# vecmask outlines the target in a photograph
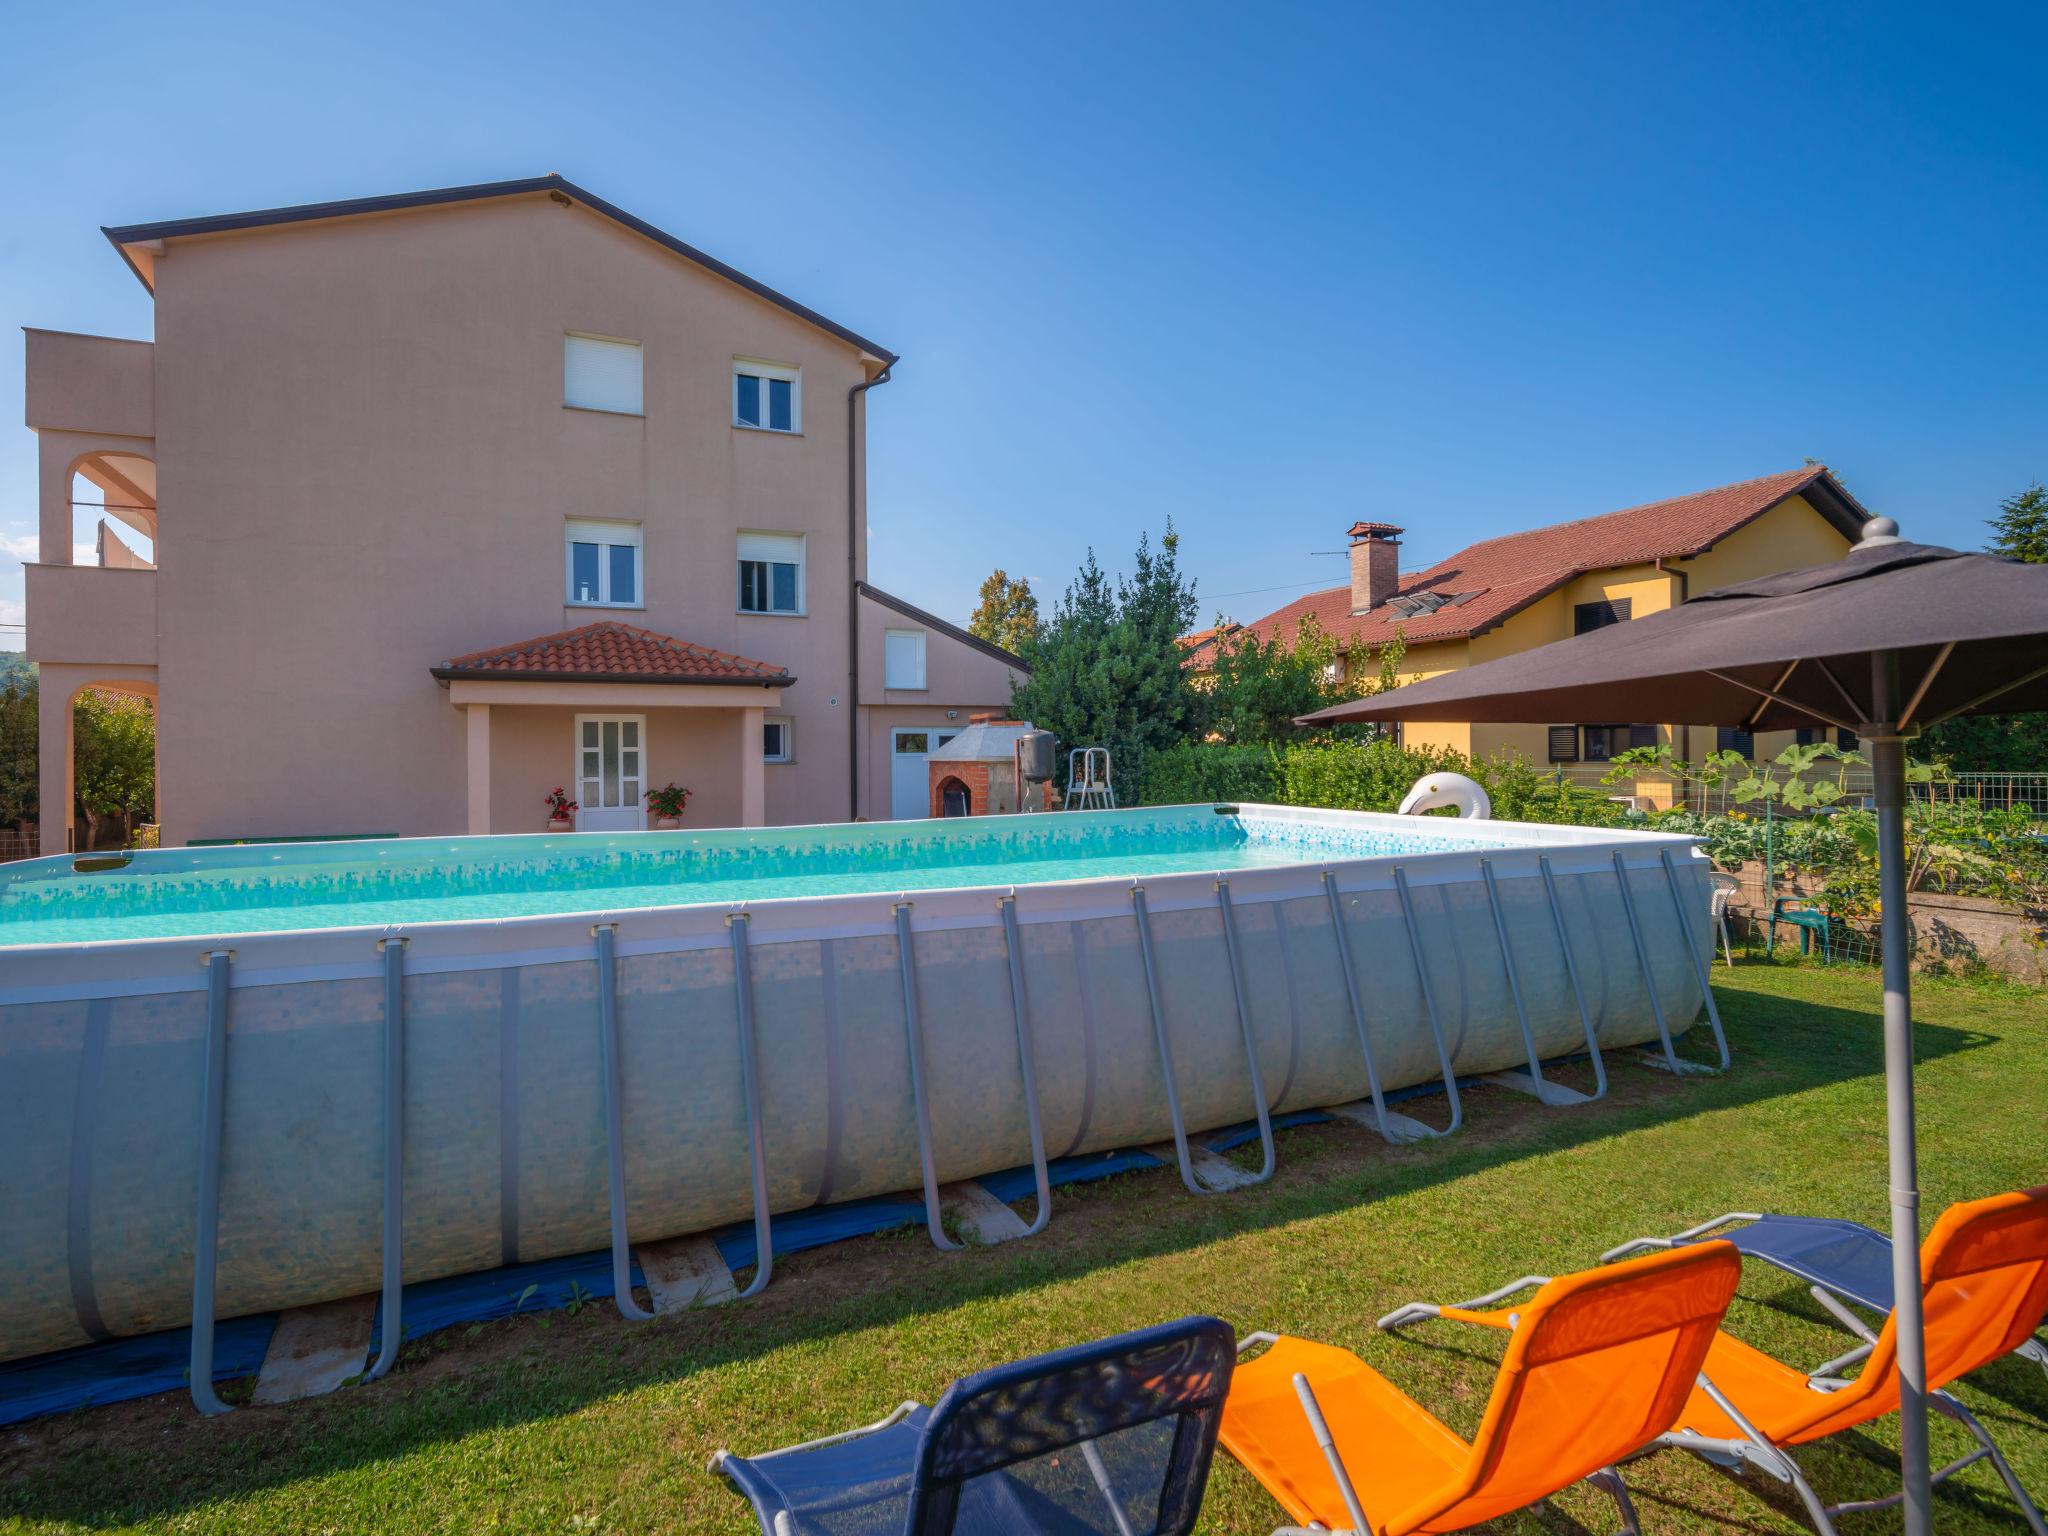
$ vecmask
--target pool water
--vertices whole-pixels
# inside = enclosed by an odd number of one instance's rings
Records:
[[[0,867],[0,947],[497,919],[579,912],[1235,870],[1341,859],[1373,858],[1509,844],[1507,836],[1432,820],[1397,829],[1260,819],[1202,806],[954,821],[673,833],[434,839],[141,851],[123,868],[81,874],[67,856]]]

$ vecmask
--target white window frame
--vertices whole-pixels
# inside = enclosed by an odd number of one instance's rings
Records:
[[[630,810],[636,811],[640,831],[647,827],[648,749],[647,717],[642,714],[579,713],[574,717],[571,778],[574,789],[573,798],[578,802],[577,829],[582,832],[585,813],[594,812],[607,817]],[[589,805],[584,799],[583,746],[584,726],[589,723],[602,725],[607,722],[635,725],[637,745],[631,749],[637,753],[639,773],[634,781],[636,788],[636,804],[632,807],[606,807]],[[600,785],[602,778],[602,748],[600,744],[599,781]],[[621,784],[628,782],[622,767]]]
[[[646,605],[646,564],[644,556],[644,532],[641,524],[594,519],[568,518],[564,527],[564,600],[566,606],[644,609]],[[636,595],[632,601],[613,601],[610,597],[611,561],[608,553],[601,555],[599,563],[599,596],[594,599],[579,598],[576,594],[574,572],[574,546],[579,543],[592,543],[607,551],[615,547],[631,547],[635,553]]]
[[[885,629],[883,653],[885,691],[925,691],[928,686],[927,652],[928,644],[926,631],[922,629],[892,629]],[[916,679],[915,683],[896,681],[890,669],[890,641],[896,639],[911,639],[915,641],[916,663]]]
[[[782,733],[782,750],[779,754],[767,753],[764,740],[763,762],[773,764],[786,764],[794,761],[793,730],[793,719],[790,715],[764,715],[763,726],[780,726]]]
[[[736,613],[742,616],[780,618],[803,617],[807,611],[808,535],[779,530],[762,529],[740,529],[735,546],[735,595]],[[745,560],[762,558],[743,554],[748,538],[756,538],[792,541],[795,546],[796,585],[795,607],[791,609],[765,608],[750,609],[739,606],[738,565]],[[771,561],[770,563],[791,563],[786,561]]]
[[[802,389],[801,368],[736,356],[732,363],[732,382],[730,386],[731,422],[736,429],[790,436],[802,434]],[[767,384],[769,380],[787,381],[791,386],[791,426],[786,429],[773,427],[767,424],[769,413]],[[762,380],[761,408],[764,420],[758,424],[741,420],[738,395],[739,381],[742,374]]]
[[[643,344],[637,340],[592,333],[565,332],[563,354],[563,403],[565,408],[645,418],[645,365]],[[637,365],[634,383],[635,404],[629,409],[619,404],[602,404],[571,398],[569,363],[573,343],[578,341],[632,349]]]

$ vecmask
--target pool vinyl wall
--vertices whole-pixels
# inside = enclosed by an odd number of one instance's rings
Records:
[[[216,1313],[224,1318],[376,1291],[383,1258],[385,938],[404,937],[403,1272],[408,1283],[601,1248],[610,1237],[597,926],[613,927],[628,1230],[635,1242],[697,1232],[753,1214],[730,913],[745,911],[769,1205],[777,1212],[917,1188],[922,1178],[896,912],[907,901],[933,1159],[939,1180],[970,1178],[1031,1161],[1001,899],[1013,894],[1044,1149],[1049,1157],[1159,1142],[1172,1132],[1129,877],[524,918],[33,947],[0,951],[0,1251],[11,1286],[0,1324],[0,1360],[190,1323],[212,951],[230,951]],[[1420,831],[1412,818],[1242,806],[1302,847],[1304,863],[1227,872],[1244,993],[1269,1108],[1275,1113],[1355,1101],[1368,1092],[1323,875],[1333,875],[1381,1087],[1391,1090],[1441,1077],[1394,873],[1405,875],[1445,1042],[1460,1076],[1522,1066],[1526,1057],[1480,863],[1490,863],[1534,1042],[1545,1059],[1586,1048],[1538,861],[1548,857],[1587,1009],[1605,1049],[1655,1041],[1658,1003],[1675,1035],[1702,1007],[1697,955],[1710,952],[1706,864],[1687,837],[1501,823],[1442,828],[1472,848],[1319,863],[1318,830]],[[1142,880],[1178,1093],[1189,1132],[1245,1122],[1254,1109],[1215,874],[1166,874]],[[1621,852],[1656,998],[1647,989],[1615,867]]]

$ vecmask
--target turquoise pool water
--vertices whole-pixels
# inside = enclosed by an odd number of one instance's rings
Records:
[[[81,874],[66,857],[0,867],[0,947],[493,919],[592,911],[1204,872],[1505,845],[1511,840],[1421,820],[1412,831],[1243,818],[1205,807],[959,821],[604,836],[465,838],[143,851],[123,868]]]

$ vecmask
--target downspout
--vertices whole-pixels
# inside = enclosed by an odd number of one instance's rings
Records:
[[[859,820],[862,734],[860,725],[859,578],[858,562],[860,501],[859,414],[860,397],[867,391],[892,379],[893,359],[875,377],[848,388],[848,458],[847,483],[848,581],[849,610],[848,629],[849,680],[849,821]]]
[[[1676,578],[1678,585],[1677,605],[1681,606],[1689,601],[1689,571],[1681,569],[1666,569],[1663,557],[1657,557],[1653,562],[1653,568],[1660,574]],[[1687,763],[1691,761],[1690,725],[1679,725],[1680,735],[1676,755]]]

